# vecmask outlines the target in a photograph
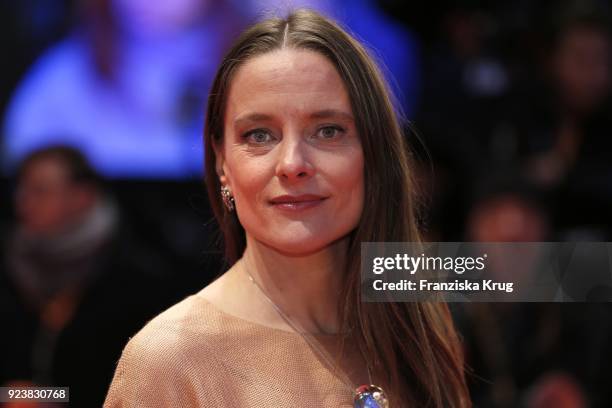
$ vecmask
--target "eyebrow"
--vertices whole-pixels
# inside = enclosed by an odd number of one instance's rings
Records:
[[[311,119],[323,119],[337,117],[341,117],[344,119],[352,121],[354,120],[353,116],[349,113],[340,110],[332,109],[327,109],[312,113],[310,116]]]
[[[270,115],[265,114],[261,113],[249,113],[251,114],[242,115],[238,117],[234,120],[234,125],[237,125],[243,122],[267,121],[272,119],[272,116]]]
[[[351,114],[341,110],[333,109],[326,109],[324,110],[317,111],[308,115],[309,119],[326,119],[330,118],[339,117],[351,121],[355,121]],[[273,119],[273,116],[268,114],[253,112],[255,113],[251,113],[237,117],[234,121],[234,125],[237,125],[243,122],[268,121]]]

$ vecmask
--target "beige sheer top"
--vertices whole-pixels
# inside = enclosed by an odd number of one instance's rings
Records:
[[[161,407],[353,407],[351,390],[318,355],[299,334],[264,326],[223,312],[198,293],[188,297],[151,320],[128,343],[124,349],[104,403],[104,408]],[[316,336],[323,341],[336,336]]]

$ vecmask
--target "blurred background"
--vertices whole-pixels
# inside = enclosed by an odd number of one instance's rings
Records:
[[[406,136],[413,146],[421,199],[421,223],[426,239],[433,241],[611,241],[612,229],[612,72],[611,1],[534,1],[490,2],[471,0],[408,3],[390,0],[283,1],[267,0],[175,0],[161,3],[141,0],[25,0],[0,3],[0,25],[5,51],[2,66],[0,156],[0,385],[30,384],[71,386],[71,407],[100,407],[123,345],[145,322],[163,309],[202,288],[223,270],[215,226],[202,182],[203,161],[202,138],[204,103],[216,68],[224,52],[240,30],[260,17],[303,4],[335,17],[368,46],[382,65],[407,119]],[[576,304],[492,304],[452,305],[471,366],[469,380],[476,407],[612,407],[612,378],[607,369],[612,360],[612,309],[607,302]]]

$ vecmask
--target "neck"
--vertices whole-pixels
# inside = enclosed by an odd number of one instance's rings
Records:
[[[340,330],[338,316],[339,298],[348,240],[347,236],[317,252],[301,256],[294,256],[281,253],[252,238],[247,233],[247,245],[239,266],[249,273],[265,293],[293,322],[307,332],[312,333],[336,333]]]

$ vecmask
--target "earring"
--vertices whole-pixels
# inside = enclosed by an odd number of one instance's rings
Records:
[[[229,188],[227,186],[223,185],[221,188],[221,193],[222,201],[230,213],[234,210],[234,202],[235,202],[234,198],[231,193]]]

